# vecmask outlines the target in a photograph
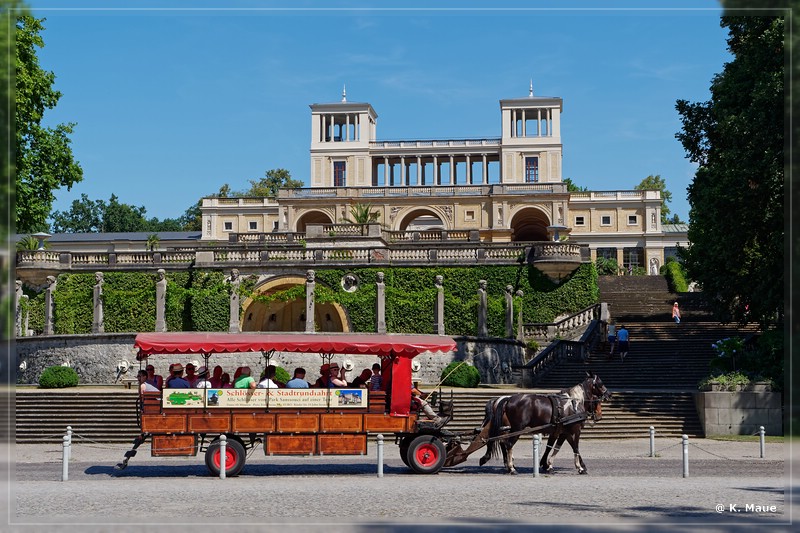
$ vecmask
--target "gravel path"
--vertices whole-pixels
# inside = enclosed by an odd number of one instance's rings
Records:
[[[79,441],[73,446],[68,482],[61,482],[61,449],[43,445],[18,445],[12,450],[11,523],[30,531],[48,522],[63,526],[48,526],[49,532],[65,528],[64,524],[82,523],[81,531],[108,531],[112,522],[114,531],[152,529],[177,520],[182,524],[213,524],[216,531],[236,523],[235,531],[263,531],[266,524],[289,524],[315,530],[408,530],[408,523],[423,524],[414,531],[438,530],[432,524],[449,525],[448,530],[518,529],[521,525],[566,523],[610,530],[628,526],[653,531],[702,525],[705,531],[716,525],[722,531],[738,525],[789,531],[789,519],[798,509],[798,496],[788,490],[790,446],[768,442],[765,459],[759,459],[759,444],[696,439],[689,442],[690,477],[683,478],[680,439],[656,440],[656,458],[650,458],[647,438],[616,441],[591,440],[583,442],[581,451],[591,475],[576,475],[570,450],[563,450],[555,461],[555,475],[533,477],[531,441],[521,441],[514,449],[519,476],[503,475],[502,462],[496,459],[483,467],[478,466],[479,451],[463,464],[432,476],[413,475],[402,463],[393,441],[386,444],[384,478],[376,477],[376,446],[371,444],[366,457],[265,457],[260,446],[253,451],[241,476],[223,481],[209,476],[201,456],[190,458],[152,458],[145,444],[122,473],[113,469],[127,448],[116,445],[94,445]]]

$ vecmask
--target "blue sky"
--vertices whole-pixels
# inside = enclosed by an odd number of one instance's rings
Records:
[[[59,105],[45,116],[49,122],[76,122],[72,150],[84,169],[84,180],[70,191],[59,191],[54,209],[64,210],[83,193],[106,201],[113,192],[123,202],[146,207],[148,216],[178,217],[199,198],[216,192],[224,182],[240,190],[271,168],[287,168],[295,179],[309,180],[310,104],[339,101],[345,83],[349,102],[370,102],[378,114],[378,139],[500,137],[499,99],[527,96],[531,78],[536,95],[562,97],[563,176],[591,190],[630,190],[649,174],[661,174],[673,194],[672,211],[687,221],[686,189],[695,171],[674,135],[681,129],[675,100],[705,101],[712,77],[729,61],[718,1],[662,2],[667,10],[645,2],[559,3],[574,9],[531,10],[514,8],[554,5],[540,2],[402,2],[403,9],[318,10],[317,6],[388,8],[393,4],[372,2],[231,2],[239,8],[291,6],[303,9],[120,10],[51,8],[106,6],[110,3],[32,1],[35,16],[46,17],[41,65],[56,74],[56,88],[64,93]],[[415,5],[446,7],[452,5],[479,9],[413,10]],[[193,3],[195,7],[228,6],[226,2]],[[116,7],[148,5],[117,2]]]

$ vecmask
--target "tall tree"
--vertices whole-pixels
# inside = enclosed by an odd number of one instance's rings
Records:
[[[672,201],[672,193],[666,189],[666,181],[659,175],[649,175],[633,188],[636,190],[657,190],[661,192],[662,203],[661,214],[661,220],[662,224],[671,222],[669,221],[668,216],[671,211],[667,204]]]
[[[734,58],[712,80],[710,101],[699,103],[678,100],[676,107],[682,119],[682,131],[676,135],[683,145],[690,160],[699,165],[688,194],[690,206],[689,247],[682,254],[690,277],[699,282],[708,301],[723,319],[743,320],[746,311],[765,325],[783,321],[784,305],[784,31],[784,18],[772,16],[725,16],[720,23],[729,30],[728,47]]]
[[[302,181],[292,179],[290,172],[285,169],[280,168],[269,170],[265,172],[265,177],[258,180],[249,180],[251,188],[240,195],[247,197],[276,197],[279,188],[300,188],[304,185]]]
[[[579,186],[575,184],[571,178],[565,178],[561,181],[567,185],[567,192],[584,192],[588,190],[587,187]]]
[[[42,121],[46,110],[55,108],[62,94],[53,88],[55,77],[53,72],[45,71],[40,67],[36,49],[45,45],[40,33],[44,29],[43,20],[26,14],[18,17],[16,23],[16,76],[15,80],[16,158],[16,226],[18,232],[32,232],[47,229],[46,220],[50,213],[55,196],[54,192],[63,186],[69,189],[83,178],[82,169],[73,156],[69,136],[73,133],[74,123],[59,124],[53,127],[44,127]]]
[[[103,225],[103,219],[106,206],[104,201],[100,200],[90,200],[86,194],[81,194],[80,200],[73,200],[70,209],[64,212],[60,211],[54,211],[51,216],[53,231],[57,233],[93,233],[100,232]]]

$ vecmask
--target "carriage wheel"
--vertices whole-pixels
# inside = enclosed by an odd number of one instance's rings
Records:
[[[244,466],[246,457],[245,448],[238,440],[229,438],[226,447],[226,476],[235,476],[239,474]],[[218,438],[208,446],[205,457],[206,465],[210,472],[214,476],[219,476],[221,463],[220,442]]]
[[[408,450],[411,443],[414,437],[412,436],[407,436],[402,439],[399,445],[399,451],[401,459],[406,466],[410,466],[408,458]]]
[[[437,437],[432,435],[420,435],[412,440],[410,444],[406,455],[409,467],[416,473],[425,474],[431,474],[436,473],[443,467],[446,457],[446,451],[445,446],[441,440]]]

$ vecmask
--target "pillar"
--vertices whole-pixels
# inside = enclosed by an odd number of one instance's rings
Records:
[[[478,312],[478,337],[488,337],[487,305],[487,293],[486,289],[487,285],[487,280],[479,280],[479,284],[478,295],[479,299]]]
[[[524,333],[524,329],[522,315],[522,310],[523,306],[521,303],[517,311],[517,341],[524,342],[525,338]],[[517,290],[516,295],[521,300],[524,294],[522,290]]]
[[[513,312],[513,288],[511,285],[507,285],[505,289],[505,314],[506,336],[508,338],[514,338],[513,331],[513,321],[514,317]]]
[[[96,283],[93,289],[93,315],[92,332],[93,334],[104,333],[104,324],[103,301],[102,297],[103,293],[104,276],[102,272],[96,272],[95,275],[96,279]]]
[[[53,276],[47,276],[46,281],[47,285],[45,295],[45,311],[43,335],[52,335],[54,332],[54,303],[53,294],[56,288],[57,282],[56,278]]]
[[[385,334],[387,330],[385,314],[385,295],[384,272],[377,272],[376,277],[376,331],[380,334]]]
[[[240,298],[239,294],[240,280],[238,269],[232,269],[230,279],[231,290],[229,308],[229,333],[236,333],[240,331],[239,317],[240,311]]]

